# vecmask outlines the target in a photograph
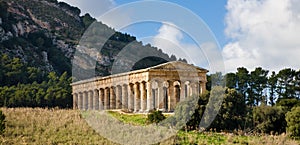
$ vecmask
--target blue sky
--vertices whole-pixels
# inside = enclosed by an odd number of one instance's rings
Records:
[[[269,70],[277,71],[284,68],[290,67],[296,69],[300,69],[300,42],[298,38],[300,38],[300,0],[205,0],[189,0],[187,1],[173,0],[166,2],[171,2],[190,10],[204,21],[214,34],[219,44],[218,50],[221,56],[217,56],[218,61],[224,62],[226,72],[235,72],[236,68],[242,66],[248,68],[250,71],[255,69],[255,67],[262,67]],[[145,43],[150,43],[155,46],[165,48],[162,50],[168,53],[173,53],[182,57],[183,52],[178,49],[171,50],[177,46],[186,52],[195,65],[209,67],[214,66],[209,59],[200,60],[199,57],[204,57],[216,53],[216,51],[205,52],[199,55],[199,50],[191,38],[189,34],[177,29],[178,25],[168,21],[166,22],[150,22],[136,23],[120,30],[121,31],[135,36]],[[87,12],[98,19],[106,12],[115,8],[121,7],[132,2],[136,2],[136,0],[61,0],[81,9],[83,14]],[[135,14],[130,14],[131,10],[129,7],[128,11],[124,11],[109,20],[118,22],[129,21],[135,17]],[[217,47],[209,43],[203,43],[200,47],[205,50],[214,49]],[[178,17],[181,21],[192,22],[189,18]],[[156,38],[162,38],[166,40],[170,40],[170,44]],[[148,15],[141,11],[139,15]],[[154,12],[158,17],[164,14],[158,14]],[[165,9],[167,13],[171,9]],[[158,6],[157,9],[164,9]],[[193,26],[195,30],[198,28]]]
[[[227,1],[225,0],[191,0],[187,1],[177,0],[173,0],[171,1],[167,1],[170,2],[175,3],[190,10],[197,15],[202,18],[204,22],[208,25],[215,35],[221,46],[225,45],[226,43],[226,39],[224,33],[225,26],[224,19],[226,11],[225,6]],[[152,27],[155,31],[155,29],[158,30],[160,25],[158,24],[149,24],[144,27],[140,26],[134,26],[134,28],[130,28],[128,32],[132,33],[133,34],[138,37],[141,36],[142,38],[145,34],[145,27],[147,28]],[[127,1],[121,0],[115,0],[115,3],[118,5],[126,4],[131,2],[135,2],[137,0],[125,0]],[[153,34],[158,32],[152,31],[150,31],[146,33]],[[146,29],[146,30],[150,30],[151,29]]]

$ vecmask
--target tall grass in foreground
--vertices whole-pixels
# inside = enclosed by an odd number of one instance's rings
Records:
[[[6,121],[7,127],[5,132],[3,136],[0,136],[0,144],[59,144],[114,144],[99,135],[90,128],[87,124],[84,119],[82,119],[79,111],[73,110],[46,109],[36,108],[2,108],[3,113],[6,115]]]
[[[80,112],[76,110],[70,110],[31,108],[0,108],[6,116],[7,126],[4,135],[0,136],[0,144],[6,144],[4,145],[15,144],[76,144],[80,145],[89,144],[109,145],[113,143],[97,134],[86,122],[81,116]],[[238,135],[208,132],[201,133],[195,132],[189,132],[179,131],[177,135],[161,143],[166,145],[175,144],[202,144],[206,145],[213,144],[221,145],[234,144],[241,144],[258,145],[263,144],[271,145],[276,144],[299,145],[300,142],[290,139],[285,135],[272,136],[268,135],[254,136],[238,136]],[[128,115],[109,112],[118,119],[133,125],[145,125],[146,120],[145,115]]]

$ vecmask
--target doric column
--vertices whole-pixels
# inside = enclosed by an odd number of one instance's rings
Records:
[[[122,97],[121,99],[122,96],[122,92],[121,94],[122,89],[121,86],[118,86],[114,89],[116,89],[116,109],[121,109],[122,107]]]
[[[190,90],[191,86],[190,88],[190,82],[186,82],[184,85],[184,91],[185,95],[184,93],[185,98],[189,97],[191,94],[191,88]]]
[[[197,95],[199,95],[198,86],[199,84],[196,82],[195,82],[191,84],[192,94],[193,95],[199,96]]]
[[[153,108],[156,109],[158,108],[159,100],[159,98],[158,93],[159,95],[158,90],[158,82],[157,81],[153,81],[151,84],[152,86],[152,90],[151,88],[152,94]]]
[[[104,110],[104,89],[100,88],[102,89],[99,89],[99,108],[100,110]]]
[[[135,97],[134,106],[134,112],[136,112],[140,111],[141,107],[141,100],[140,102],[141,98],[140,93],[139,83],[135,83],[134,86],[134,99]]]
[[[104,109],[106,110],[111,108],[109,108],[110,106],[110,88],[106,87],[108,88],[105,88],[104,93]]]
[[[84,92],[83,95],[83,110],[87,110],[88,108],[88,92]]]
[[[183,101],[186,97],[186,84],[184,83],[182,83],[180,87],[180,101]]]
[[[134,94],[133,90],[133,86],[134,85],[130,84],[128,86],[128,109],[129,111],[133,111],[134,109],[134,95],[133,92]]]
[[[93,109],[95,110],[99,110],[99,91],[96,89],[95,88],[93,95]]]
[[[147,82],[146,86],[147,84],[147,111],[149,111],[153,109],[154,109],[152,94],[152,89],[151,82]]]
[[[93,108],[93,91],[89,91],[88,94],[88,110],[92,110]]]
[[[122,86],[122,109],[125,109],[123,110],[128,109],[128,89],[126,84],[125,84],[123,85]]]
[[[78,94],[77,93],[73,93],[73,109],[77,109],[78,107]]]
[[[146,111],[147,107],[147,98],[146,89],[145,82],[141,82],[143,83],[140,83],[141,99],[141,110],[139,111]]]
[[[110,89],[110,109],[116,109],[116,100],[115,87],[112,86]]]
[[[206,83],[204,82],[200,82],[200,94],[203,94],[206,90]]]
[[[158,87],[157,91],[158,89],[157,102],[157,109],[163,109],[164,105],[164,95],[163,86],[163,82],[158,82]]]
[[[81,92],[79,93],[78,102],[78,106],[79,110],[83,110],[83,93]]]
[[[170,85],[168,89],[168,104],[167,102],[168,106],[168,111],[173,111],[173,101],[175,97],[174,94],[174,87],[173,82],[170,81]]]

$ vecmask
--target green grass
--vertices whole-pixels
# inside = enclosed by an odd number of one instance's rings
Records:
[[[141,125],[143,126],[147,124],[147,115],[143,114],[133,114],[131,115],[121,114],[117,112],[112,111],[108,111],[108,113],[117,119],[125,123],[135,125]]]

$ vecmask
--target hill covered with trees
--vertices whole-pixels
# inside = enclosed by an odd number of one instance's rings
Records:
[[[95,75],[100,76],[110,75],[112,65],[116,56],[127,45],[133,43],[136,49],[145,49],[153,51],[164,59],[153,57],[146,58],[138,62],[132,69],[138,69],[153,66],[164,62],[177,60],[174,55],[170,56],[164,53],[160,50],[150,45],[144,45],[136,40],[134,36],[118,32],[104,24],[98,22],[88,14],[81,15],[80,9],[71,6],[66,3],[55,0],[0,0],[0,95],[0,106],[14,107],[18,106],[29,107],[52,107],[57,106],[65,108],[71,106],[72,99],[70,85],[71,81],[72,65],[71,61],[73,57],[82,36],[92,23],[96,23],[100,28],[96,31],[99,35],[98,39],[102,39],[101,34],[112,33],[112,35],[104,44],[101,52],[98,57],[102,59],[97,59],[96,71]],[[91,55],[86,59],[94,59]]]

